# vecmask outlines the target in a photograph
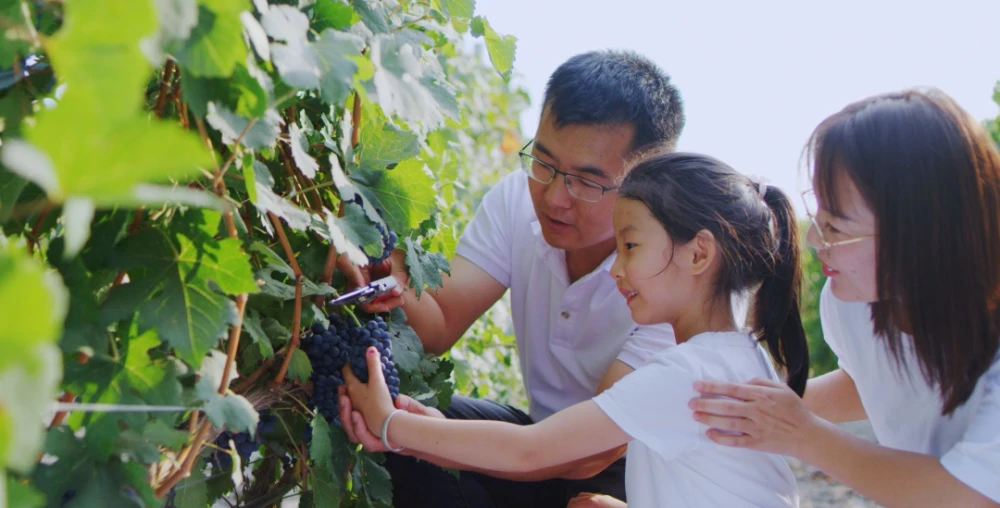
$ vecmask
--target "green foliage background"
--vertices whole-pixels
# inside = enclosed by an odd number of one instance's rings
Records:
[[[460,232],[483,192],[520,146],[518,118],[528,98],[509,84],[517,39],[496,32],[475,10],[474,0],[160,0],[100,1],[0,0],[0,275],[0,500],[14,506],[208,506],[219,502],[264,507],[298,494],[300,506],[389,506],[392,493],[381,457],[349,444],[342,430],[314,413],[310,403],[312,364],[297,344],[303,330],[335,311],[364,321],[352,308],[326,309],[324,301],[346,288],[344,279],[332,269],[338,255],[363,264],[386,247],[377,229],[396,231],[418,292],[436,289]],[[480,333],[450,360],[425,354],[401,311],[387,315],[402,391],[431,406],[446,406],[456,386],[470,393],[505,396],[504,377],[489,378],[479,347],[490,347],[510,364],[510,349],[502,333]],[[255,433],[262,416],[277,418],[275,428],[260,435],[258,449],[246,462],[214,440],[223,431]],[[165,412],[52,411],[55,399],[65,402],[175,408]],[[229,453],[235,465],[231,471],[209,464],[208,456]],[[500,330],[485,319],[476,330]]]

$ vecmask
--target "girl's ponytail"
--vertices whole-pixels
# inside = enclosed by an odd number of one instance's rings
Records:
[[[766,343],[775,362],[786,369],[789,386],[800,396],[804,394],[808,377],[809,361],[808,345],[800,316],[801,276],[798,229],[793,208],[787,196],[778,187],[761,185],[763,198],[773,217],[773,233],[757,259],[762,261],[759,274],[761,282],[752,304],[751,311],[754,334]]]

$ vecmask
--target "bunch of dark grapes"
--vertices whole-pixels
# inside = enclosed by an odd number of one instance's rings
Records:
[[[378,316],[361,326],[357,326],[347,322],[337,314],[329,314],[329,327],[325,327],[320,323],[315,323],[302,339],[303,347],[313,367],[313,391],[309,404],[328,421],[341,425],[338,412],[337,395],[338,387],[345,384],[342,372],[344,365],[351,365],[352,372],[363,382],[368,381],[368,372],[365,354],[368,347],[375,346],[381,354],[382,370],[389,388],[390,394],[394,400],[399,394],[399,376],[392,358],[390,335],[385,322]]]
[[[381,223],[376,223],[376,227],[381,236],[382,240],[383,250],[380,256],[376,258],[374,257],[368,256],[368,258],[370,265],[377,265],[387,259],[395,248],[398,238],[396,233],[390,230]]]
[[[262,442],[262,435],[273,431],[277,418],[273,415],[269,413],[260,415],[255,434],[252,438],[247,431],[236,433],[229,431],[224,431],[215,439],[214,444],[218,449],[214,449],[205,460],[215,468],[228,472],[232,466],[232,459],[228,452],[230,438],[235,445],[237,452],[244,463],[249,459],[253,452],[257,450]]]

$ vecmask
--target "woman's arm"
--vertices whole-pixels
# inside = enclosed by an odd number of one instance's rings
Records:
[[[848,373],[842,369],[838,369],[821,376],[809,380],[803,400],[807,409],[819,417],[831,422],[838,423],[862,420],[868,419],[854,382]]]
[[[695,383],[695,389],[704,395],[724,396],[732,399],[692,399],[690,407],[696,410],[694,419],[709,426],[708,437],[719,444],[793,456],[817,467],[849,487],[882,505],[914,507],[921,506],[998,506],[994,502],[951,475],[935,457],[882,447],[851,435],[810,412],[800,398],[785,385],[768,380],[755,380],[748,384],[701,382]],[[742,433],[738,435],[724,434],[719,430]]]
[[[617,447],[628,442],[632,438],[623,431],[592,401],[584,401],[558,413],[537,424],[526,426],[490,421],[459,421],[429,417],[403,412],[396,414],[389,424],[387,438],[393,447],[403,446],[413,451],[425,453],[461,464],[498,471],[516,472],[536,470],[565,463]],[[362,415],[372,433],[379,436],[383,422],[394,409],[382,374],[378,352],[371,347],[368,352],[369,384],[360,383],[347,366],[344,373],[353,407]]]

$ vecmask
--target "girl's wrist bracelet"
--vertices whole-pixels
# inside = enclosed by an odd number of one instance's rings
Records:
[[[399,409],[395,409],[387,416],[382,425],[381,430],[381,441],[385,448],[393,452],[397,453],[405,449],[405,447],[400,447],[397,449],[393,449],[390,445],[388,441],[387,436],[388,426],[390,421],[395,414],[404,410]]]

